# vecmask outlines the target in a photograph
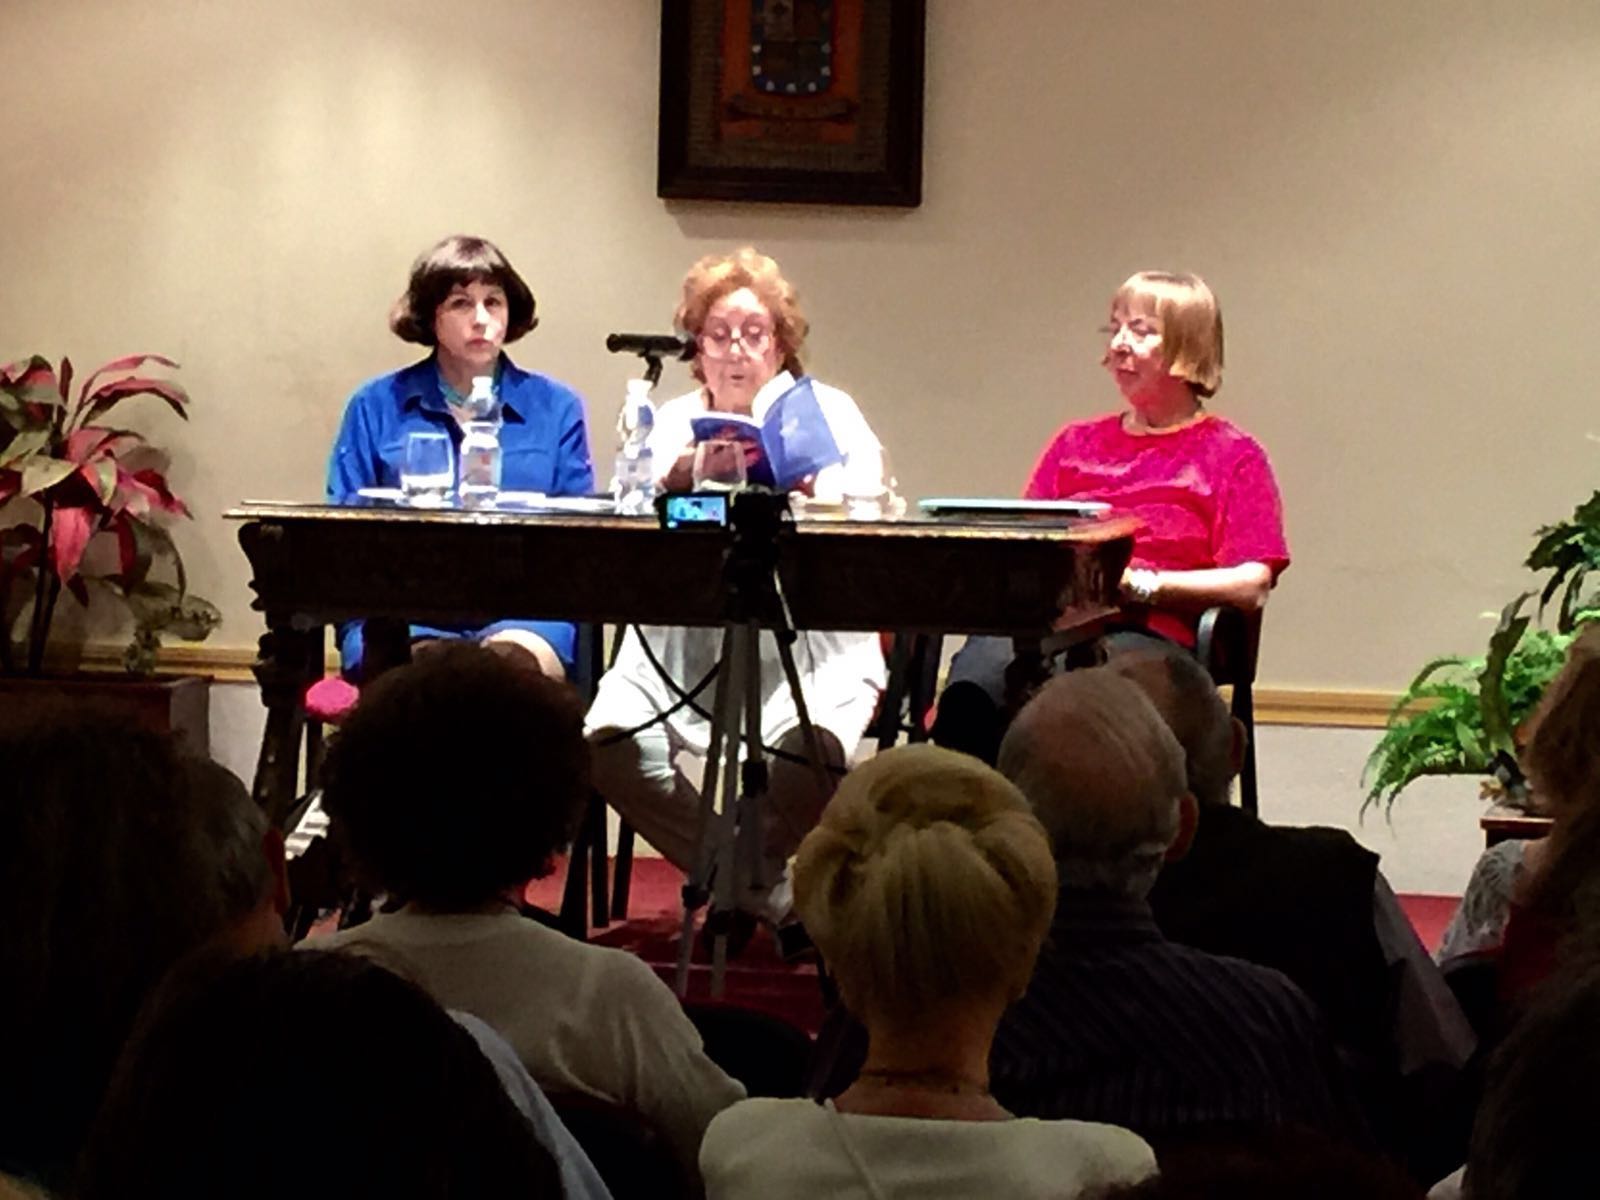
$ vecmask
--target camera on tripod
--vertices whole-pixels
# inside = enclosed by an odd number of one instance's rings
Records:
[[[661,527],[669,530],[732,529],[739,540],[757,544],[775,539],[781,527],[791,516],[788,493],[759,486],[748,486],[735,491],[703,490],[660,494],[654,499]]]

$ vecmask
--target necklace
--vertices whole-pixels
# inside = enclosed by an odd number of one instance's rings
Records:
[[[860,1079],[869,1080],[887,1088],[900,1088],[960,1095],[987,1097],[991,1094],[986,1083],[937,1070],[901,1070],[878,1068],[863,1069],[859,1074]]]
[[[1209,414],[1203,405],[1197,405],[1196,410],[1188,416],[1166,425],[1149,425],[1137,411],[1124,414],[1123,428],[1127,433],[1137,436],[1159,435],[1171,434],[1190,427],[1207,418]]]

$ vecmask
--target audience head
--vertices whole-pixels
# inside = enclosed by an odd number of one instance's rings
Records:
[[[237,775],[211,760],[184,758],[179,763],[179,784],[198,800],[199,833],[213,858],[227,921],[222,938],[241,953],[289,943],[283,921],[290,903],[283,834],[269,825],[266,814]]]
[[[281,951],[242,959],[197,962],[176,973],[149,1004],[116,1069],[83,1157],[77,1194],[82,1200],[129,1196],[183,1200],[205,1196],[339,1198],[359,1195],[428,1197],[560,1196],[558,1170],[469,1033],[417,987],[357,956],[315,951]],[[310,1140],[314,1152],[294,1153],[294,1144]]]
[[[529,287],[494,243],[480,237],[456,235],[447,237],[419,255],[412,266],[406,292],[395,302],[390,315],[390,328],[401,340],[428,346],[436,345],[436,318],[440,306],[456,287],[474,283],[496,284],[505,293],[507,306],[504,345],[514,342],[537,326],[535,299]]]
[[[1224,356],[1223,325],[1219,302],[1205,281],[1195,274],[1161,271],[1141,271],[1125,281],[1113,296],[1111,308],[1113,320],[1135,314],[1155,319],[1159,325],[1164,362],[1170,374],[1186,381],[1197,395],[1210,398],[1220,388]]]
[[[777,365],[797,376],[802,373],[801,356],[809,326],[799,304],[794,286],[784,277],[776,261],[747,245],[729,254],[709,255],[696,262],[683,280],[681,301],[674,315],[674,326],[698,340],[704,329],[708,313],[722,299],[744,288],[753,293],[771,319]],[[707,380],[698,356],[692,369],[697,379]]]
[[[1600,958],[1592,954],[1546,982],[1489,1062],[1469,1150],[1465,1194],[1473,1200],[1514,1200],[1582,1194],[1593,1173],[1592,1146],[1594,1104],[1600,1104],[1600,1042],[1594,1034],[1600,1027]]]
[[[1588,625],[1570,647],[1564,667],[1547,689],[1530,720],[1528,741],[1520,757],[1533,791],[1554,818],[1547,857],[1530,888],[1529,903],[1550,912],[1564,912],[1576,907],[1586,924],[1600,930],[1600,622]]]
[[[1187,795],[1184,753],[1160,715],[1139,688],[1107,667],[1073,671],[1050,680],[1017,715],[1000,746],[998,768],[1022,791],[1050,837],[1063,887],[1093,888],[1141,898],[1148,892],[1167,856],[1184,843],[1193,825],[1193,800]]]
[[[1210,675],[1189,652],[1173,643],[1112,654],[1107,666],[1140,688],[1172,731],[1184,753],[1188,790],[1200,805],[1227,806],[1230,802],[1232,784],[1242,761],[1247,734],[1242,723],[1231,716]]]
[[[844,778],[817,826],[801,843],[794,868],[796,908],[836,978],[845,1002],[868,1023],[906,1026],[940,1007],[999,1002],[995,1010],[1024,991],[1054,909],[1056,880],[1048,842],[1019,792],[991,768],[970,757],[926,744],[886,750]]]
[[[169,739],[131,726],[120,716],[48,706],[0,734],[0,1009],[0,1170],[51,1181],[69,1166],[140,1004],[174,962],[202,944],[228,936],[239,945],[254,928],[256,943],[283,936],[274,900],[281,897],[280,878],[262,857],[265,824],[241,785],[218,766],[185,759]]]
[[[1600,803],[1600,621],[1587,625],[1569,647],[1564,668],[1548,686],[1528,724],[1528,740],[1520,758],[1534,790],[1555,813]]]
[[[360,872],[378,889],[436,911],[465,911],[485,905],[550,870],[552,858],[567,846],[589,790],[588,749],[582,734],[582,709],[573,690],[481,646],[456,641],[436,648],[409,665],[385,673],[367,687],[330,747],[324,769],[324,804],[335,840],[348,851]]]

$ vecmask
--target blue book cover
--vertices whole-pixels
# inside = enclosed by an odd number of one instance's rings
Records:
[[[788,490],[828,466],[844,461],[843,456],[827,423],[809,377],[803,377],[773,403],[760,423],[742,414],[710,412],[692,418],[691,425],[696,442],[725,437],[750,442],[761,448],[761,454],[747,465],[747,481]]]

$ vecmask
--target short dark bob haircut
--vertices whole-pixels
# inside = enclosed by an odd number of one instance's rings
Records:
[[[583,711],[574,689],[488,649],[464,641],[435,646],[413,663],[384,674],[368,686],[329,749],[323,773],[324,804],[335,840],[348,852],[363,879],[376,888],[435,911],[458,912],[480,907],[511,888],[548,873],[554,857],[568,846],[589,792],[589,750],[582,731]]]
[[[392,307],[389,323],[392,331],[403,340],[427,346],[436,345],[435,320],[438,308],[455,287],[474,282],[488,282],[500,286],[506,294],[509,309],[504,344],[513,343],[537,326],[535,297],[526,283],[494,243],[476,236],[452,235],[421,254],[412,265],[407,290]]]

